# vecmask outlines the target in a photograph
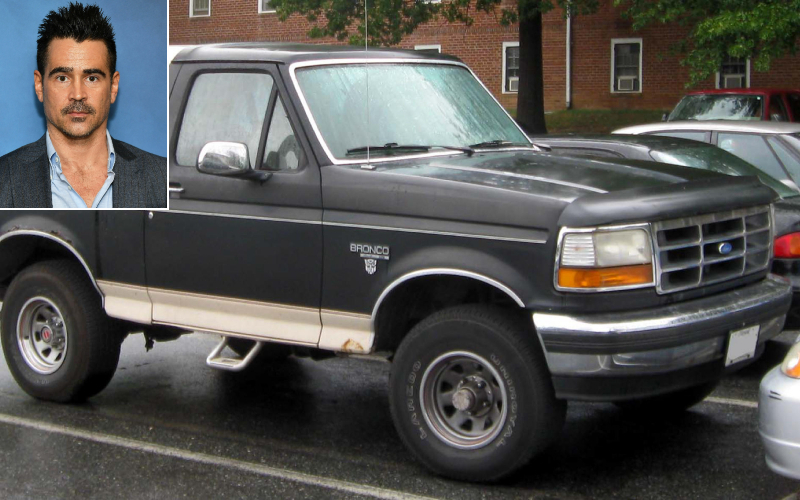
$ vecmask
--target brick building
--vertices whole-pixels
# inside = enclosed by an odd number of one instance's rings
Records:
[[[687,30],[676,25],[653,27],[635,32],[610,0],[601,0],[597,14],[577,17],[570,22],[565,21],[558,8],[543,17],[545,108],[550,111],[568,108],[590,109],[670,109],[686,91],[685,84],[688,80],[688,69],[680,66],[678,57],[669,54],[670,45],[686,36]],[[308,39],[309,24],[302,16],[293,16],[282,24],[270,9],[268,0],[169,0],[169,42],[174,45],[241,41],[270,41],[316,43],[336,43],[332,40]],[[475,23],[469,27],[437,21],[422,26],[411,35],[404,38],[399,47],[413,49],[437,49],[457,56],[470,66],[493,93],[507,107],[516,107],[516,69],[519,58],[517,25],[501,26],[493,15],[475,13]],[[800,87],[800,55],[773,62],[771,71],[764,73],[752,72],[748,61],[727,60],[717,77],[708,81],[703,87]],[[571,38],[571,62],[569,79],[567,73],[567,32]]]

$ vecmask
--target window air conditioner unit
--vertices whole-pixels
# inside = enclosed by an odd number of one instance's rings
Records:
[[[511,92],[518,92],[519,77],[511,77],[509,78],[508,87],[508,91]]]
[[[635,83],[638,77],[634,76],[621,76],[617,78],[617,90],[622,91],[631,91],[635,90]]]
[[[725,75],[723,79],[723,88],[741,88],[745,87],[745,75],[741,74],[733,74],[729,75]]]

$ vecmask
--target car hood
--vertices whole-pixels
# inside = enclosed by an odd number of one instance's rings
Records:
[[[466,155],[439,157],[376,164],[376,171],[399,175],[416,176],[528,193],[539,196],[554,198],[569,202],[588,194],[600,194],[638,188],[646,188],[706,179],[726,177],[713,172],[654,162],[621,159],[566,158],[561,156],[527,152],[478,153],[470,157]]]

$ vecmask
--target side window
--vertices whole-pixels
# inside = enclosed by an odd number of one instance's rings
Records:
[[[788,121],[788,114],[787,112],[781,96],[777,95],[773,95],[770,100],[769,111],[769,119],[772,121]]]
[[[296,170],[303,166],[305,162],[303,150],[296,137],[291,125],[287,114],[280,98],[278,98],[270,121],[263,160],[262,170]]]
[[[761,136],[749,134],[727,133],[718,133],[718,146],[722,149],[727,151],[743,159],[773,177],[779,180],[783,180],[787,178],[786,174],[765,141]]]
[[[687,139],[703,142],[707,142],[705,132],[685,131],[662,131],[658,132],[654,132],[653,135]]]
[[[785,168],[790,174],[794,178],[795,182],[800,182],[800,160],[793,155],[787,147],[776,138],[770,136],[767,140],[779,158]]]
[[[793,117],[793,121],[800,122],[800,94],[796,93],[790,93],[786,95],[787,99],[792,112]]]
[[[201,148],[209,142],[220,141],[241,142],[248,146],[251,164],[255,166],[264,119],[273,85],[273,78],[267,74],[255,73],[204,73],[195,78],[184,113],[177,146],[176,157],[178,165],[195,166]]]

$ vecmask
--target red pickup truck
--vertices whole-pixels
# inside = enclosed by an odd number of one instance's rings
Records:
[[[743,88],[736,89],[721,89],[693,91],[684,96],[672,112],[667,116],[666,121],[689,120],[762,120],[800,122],[800,90]]]

